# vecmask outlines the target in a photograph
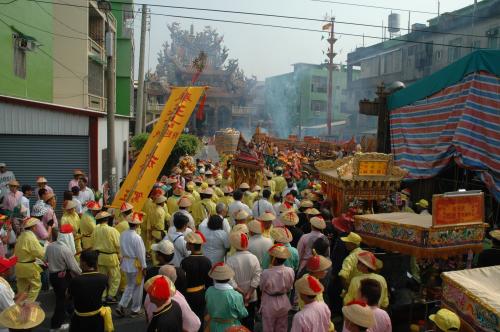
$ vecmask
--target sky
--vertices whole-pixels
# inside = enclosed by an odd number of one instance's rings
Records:
[[[152,5],[164,5],[226,10],[320,19],[333,15],[338,23],[334,26],[338,39],[333,50],[339,54],[334,59],[335,64],[345,62],[348,53],[361,46],[368,46],[381,42],[382,32],[382,24],[386,26],[391,9],[370,8],[308,0],[151,0],[136,0],[136,11],[142,3],[150,4],[151,18],[149,37],[147,40],[145,68],[154,71],[157,63],[157,55],[165,41],[170,42],[169,32],[166,25],[178,21],[183,29],[189,29],[192,23],[196,32],[209,25],[224,36],[224,44],[229,50],[229,58],[236,58],[247,76],[255,75],[261,82],[267,77],[286,73],[292,70],[291,64],[300,62],[321,64],[326,58],[327,42],[321,38],[323,34],[326,38],[327,33],[302,31],[217,22],[211,22],[193,19],[165,17],[161,15],[173,15],[239,21],[287,26],[308,29],[321,30],[322,22],[293,19],[286,19],[248,15],[166,8]],[[406,10],[392,10],[400,15],[401,28],[408,29],[408,17],[411,23],[425,23],[438,12],[438,0],[359,0],[341,0],[338,2],[380,6]],[[452,11],[473,4],[474,0],[440,0],[440,13]],[[137,13],[134,21],[135,33],[135,74],[137,78],[138,68],[141,15]],[[408,15],[408,10],[430,12],[429,14],[412,12]],[[341,35],[342,33],[360,35],[356,36]],[[377,27],[360,26],[359,24],[372,25]],[[401,30],[403,35],[407,30]]]

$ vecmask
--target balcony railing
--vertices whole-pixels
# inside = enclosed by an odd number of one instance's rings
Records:
[[[91,38],[88,38],[88,55],[92,57],[99,62],[104,63],[105,63],[106,59],[105,52],[104,48]]]
[[[88,94],[88,107],[89,109],[101,112],[107,112],[107,98],[90,94]]]

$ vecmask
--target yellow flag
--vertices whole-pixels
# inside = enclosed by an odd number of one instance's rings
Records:
[[[114,200],[112,206],[115,207],[120,207],[123,202],[127,202],[133,205],[135,211],[140,211],[147,199],[148,195],[159,175],[189,119],[199,99],[207,88],[205,87],[177,87],[172,89],[171,94],[163,110],[161,115],[142,150]]]

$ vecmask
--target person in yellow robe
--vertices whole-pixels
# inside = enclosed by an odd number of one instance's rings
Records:
[[[221,197],[219,197],[219,199],[217,203],[223,203],[228,207],[234,202],[233,193],[233,188],[229,186],[225,186],[223,189],[223,196]]]
[[[81,237],[80,230],[80,217],[76,211],[76,204],[74,200],[66,200],[64,206],[64,210],[63,215],[60,222],[61,225],[68,224],[72,225],[75,245],[76,253],[81,253],[82,249]]]
[[[150,192],[149,196],[144,205],[142,211],[144,213],[143,222],[140,226],[140,233],[142,238],[145,245],[146,251],[149,257],[151,251],[150,247],[152,243],[151,234],[151,224],[150,217],[152,213],[156,208],[155,199],[163,194],[163,190],[155,188]],[[166,180],[168,181],[170,178]]]
[[[273,175],[271,171],[266,171],[266,177],[268,185],[268,186],[273,194],[274,193],[276,189],[276,182],[272,179],[273,177]]]
[[[96,215],[96,219],[97,225],[92,236],[92,240],[94,244],[93,249],[99,252],[98,263],[98,272],[108,276],[108,283],[107,296],[105,300],[108,304],[117,303],[116,295],[120,284],[120,278],[121,280],[119,255],[120,249],[120,233],[115,228],[108,225],[108,221],[111,216],[108,212],[102,211]]]
[[[381,289],[381,294],[378,305],[379,307],[384,309],[388,307],[389,303],[387,285],[385,278],[380,275],[375,273],[381,265],[381,263],[372,252],[362,250],[357,255],[358,260],[357,269],[360,273],[358,276],[353,277],[349,285],[347,292],[344,297],[344,305],[356,299],[359,293],[360,284],[363,279],[373,279],[379,282]]]
[[[216,193],[215,180],[212,178],[208,178],[206,182],[209,188],[212,190],[213,194],[211,198],[214,203],[218,203],[217,202],[220,196]]]
[[[201,200],[199,193],[195,190],[195,186],[194,182],[191,181],[186,184],[186,187],[184,196],[188,197],[191,201],[193,204],[197,201]]]
[[[155,199],[156,207],[150,211],[150,215],[148,218],[151,227],[150,231],[151,235],[149,236],[151,243],[145,244],[149,249],[152,244],[161,241],[165,235],[165,230],[167,219],[167,214],[165,208],[165,203],[168,199],[162,195]]]
[[[283,174],[283,170],[281,167],[277,167],[275,170],[276,176],[272,178],[272,182],[273,180],[275,183],[275,190],[273,190],[277,193],[282,193],[285,188],[287,187],[287,183],[285,179],[282,175]]]
[[[123,202],[119,210],[117,209],[116,208],[115,219],[115,226],[114,226],[118,231],[120,234],[129,229],[129,225],[126,217],[133,213],[133,205],[127,202]]]
[[[21,233],[17,239],[14,250],[14,254],[18,259],[15,269],[17,288],[18,293],[26,293],[28,301],[32,302],[36,301],[41,288],[41,284],[40,273],[42,272],[42,268],[34,261],[37,259],[44,259],[45,251],[32,231],[32,229],[41,221],[33,217],[24,219],[23,222],[24,232]]]
[[[80,232],[82,237],[81,240],[82,246],[82,250],[87,250],[93,248],[92,237],[93,232],[96,226],[96,222],[95,217],[100,210],[102,209],[99,203],[94,201],[90,201],[86,203],[87,209],[82,215],[80,222]]]
[[[184,193],[184,189],[180,186],[176,186],[173,191],[173,196],[168,197],[167,202],[168,213],[173,214],[178,211],[178,202],[181,197]]]
[[[196,202],[192,207],[191,213],[195,221],[196,227],[201,223],[204,219],[216,214],[216,203],[212,202],[213,190],[210,188],[206,188],[200,192],[201,201]]]
[[[363,250],[359,247],[362,239],[359,235],[351,231],[347,236],[340,238],[345,243],[346,249],[350,251],[349,255],[345,258],[342,264],[342,268],[339,274],[340,277],[345,289],[347,289],[352,279],[353,278],[361,274],[357,269],[358,257],[358,253]]]
[[[261,191],[261,187],[259,185],[255,185],[251,190],[244,191],[244,196],[242,200],[242,202],[251,208],[252,207],[253,207],[254,202],[259,196]]]

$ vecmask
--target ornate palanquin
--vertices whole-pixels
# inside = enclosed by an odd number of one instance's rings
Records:
[[[323,160],[315,162],[314,166],[318,169],[320,179],[326,183],[325,191],[328,197],[336,202],[335,214],[337,215],[344,211],[348,202],[356,199],[360,200],[377,201],[386,199],[399,188],[401,181],[407,172],[393,164],[393,156],[389,154],[373,153],[356,153],[355,155],[335,160]]]
[[[481,222],[448,225],[444,226],[433,226],[432,216],[409,213],[398,212],[392,213],[358,215],[354,216],[354,228],[357,233],[362,236],[364,243],[387,250],[410,255],[420,258],[444,258],[461,254],[466,254],[470,251],[478,253],[483,249],[482,242],[484,238],[485,230],[488,224]]]
[[[441,274],[443,280],[442,299],[444,306],[449,308],[460,316],[464,330],[475,331],[500,332],[500,266],[492,266],[483,268],[446,272]]]

